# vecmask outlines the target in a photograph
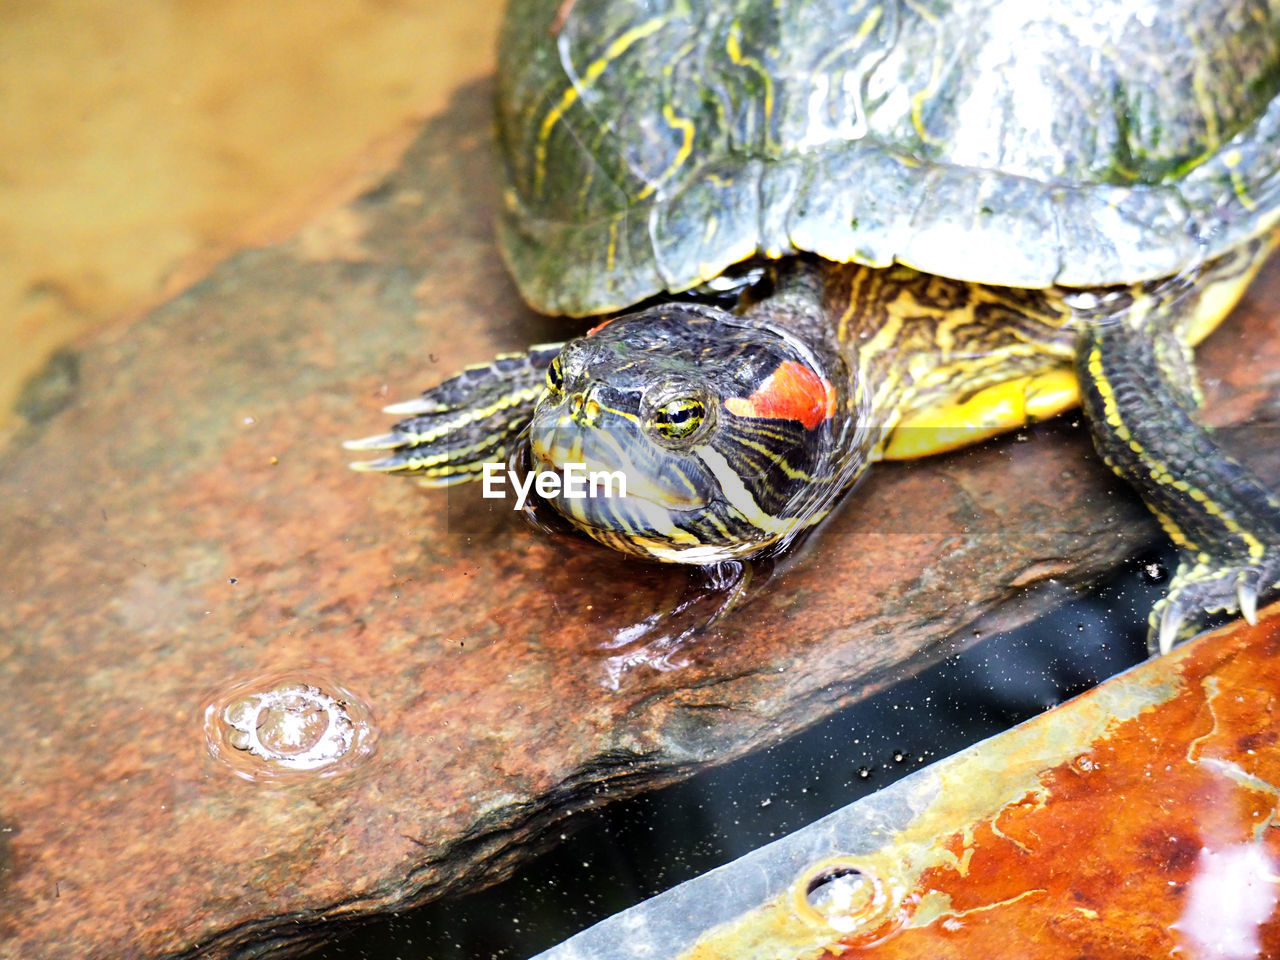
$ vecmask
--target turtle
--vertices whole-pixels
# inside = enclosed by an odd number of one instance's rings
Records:
[[[1270,485],[1230,456],[1202,423],[1193,349],[1230,311],[1280,235],[1280,7],[1276,0],[670,0],[513,0],[500,37],[496,135],[505,178],[498,228],[499,249],[523,297],[539,312],[600,319],[586,334],[478,364],[388,412],[404,417],[388,432],[347,446],[384,452],[356,469],[411,474],[430,486],[473,480],[504,460],[544,474],[579,465],[627,480],[625,492],[539,488],[538,507],[605,546],[647,559],[716,568],[781,555],[830,513],[871,462],[942,453],[1081,405],[1101,459],[1138,492],[1180,551],[1180,563],[1148,620],[1153,651],[1167,651],[1215,612],[1256,617],[1257,602],[1280,582],[1280,501]]]

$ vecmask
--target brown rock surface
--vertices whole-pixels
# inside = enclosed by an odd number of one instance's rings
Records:
[[[400,906],[503,871],[551,821],[602,796],[663,781],[782,737],[887,681],[905,661],[1005,606],[1028,584],[1093,577],[1153,535],[1155,525],[1097,461],[1084,433],[1065,420],[961,455],[878,469],[796,565],[696,646],[696,662],[679,672],[633,671],[616,691],[604,684],[604,640],[671,600],[684,575],[540,537],[472,487],[446,494],[349,472],[337,441],[383,427],[378,408],[493,352],[559,336],[560,326],[521,307],[490,241],[496,182],[488,141],[488,88],[469,88],[422,135],[387,182],[278,247],[241,253],[177,299],[61,361],[42,402],[48,416],[0,458],[0,723],[8,735],[0,782],[0,957],[278,956],[318,936],[321,919]],[[241,779],[207,750],[203,711],[232,684],[291,670],[367,702],[378,734],[374,751],[340,775]],[[1226,433],[1265,475],[1280,476],[1280,454],[1262,439],[1280,404],[1280,262],[1272,261],[1232,322],[1201,350],[1214,423],[1247,425]]]

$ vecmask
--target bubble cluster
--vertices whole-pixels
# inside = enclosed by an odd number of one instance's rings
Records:
[[[859,869],[852,867],[838,867],[828,869],[810,879],[806,886],[806,903],[828,921],[834,928],[843,933],[855,930],[863,916],[874,912],[879,891],[875,879]]]
[[[282,671],[232,683],[213,697],[204,710],[205,739],[209,754],[246,780],[267,780],[298,776],[329,777],[348,770],[373,753],[376,733],[368,706],[345,687],[309,671]]]
[[[840,858],[812,866],[795,885],[795,893],[799,905],[832,929],[842,943],[864,945],[880,941],[896,932],[908,919],[911,910],[904,902],[899,884],[872,871],[866,863]]]

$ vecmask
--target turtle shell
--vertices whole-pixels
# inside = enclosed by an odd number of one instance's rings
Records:
[[[738,260],[806,251],[834,260],[885,266],[895,261],[963,280],[1024,287],[1106,285],[1173,274],[1268,229],[1280,218],[1280,17],[1278,0],[973,0],[513,0],[502,33],[498,98],[499,139],[508,179],[499,231],[503,253],[526,299],[543,311],[583,315],[617,309],[664,291],[678,292],[712,279]]]

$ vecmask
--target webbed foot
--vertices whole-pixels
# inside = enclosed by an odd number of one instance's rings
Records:
[[[1200,558],[1183,560],[1172,579],[1165,596],[1153,608],[1149,621],[1148,646],[1152,653],[1166,653],[1176,644],[1200,632],[1207,617],[1214,614],[1242,615],[1250,624],[1256,623],[1258,599],[1280,588],[1280,545],[1266,550],[1256,559],[1233,562],[1217,562]]]
[[[525,353],[500,355],[489,363],[469,367],[413,400],[388,406],[383,411],[404,417],[387,433],[343,443],[348,450],[385,452],[380,459],[351,463],[354,470],[413,474],[425,486],[444,486],[479,478],[486,463],[505,459],[516,437],[525,429],[543,387],[546,367],[561,349],[561,343],[533,346]]]

